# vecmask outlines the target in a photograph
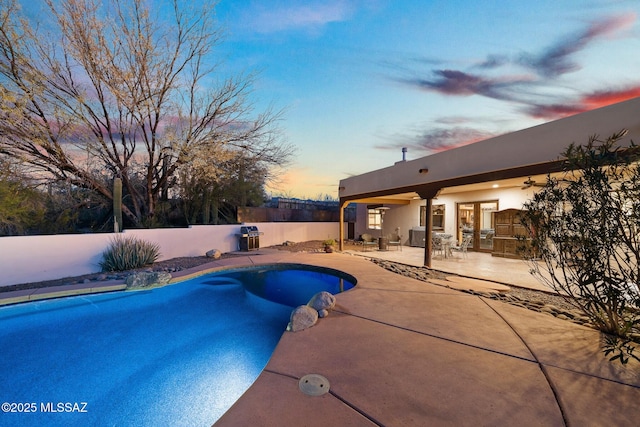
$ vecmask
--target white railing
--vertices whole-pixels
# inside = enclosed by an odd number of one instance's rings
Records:
[[[63,278],[99,272],[103,252],[115,235],[111,232],[101,234],[88,234],[0,237],[0,286]],[[160,261],[178,257],[202,256],[211,249],[218,249],[224,253],[238,250],[240,225],[205,225],[182,228],[125,230],[124,236],[133,236],[160,245]],[[323,240],[338,237],[339,227],[337,222],[291,223],[253,223],[245,225],[256,225],[262,234],[260,238],[260,247],[272,246],[288,241],[299,242],[313,240]]]

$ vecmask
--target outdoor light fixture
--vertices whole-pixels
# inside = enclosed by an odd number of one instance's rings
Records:
[[[419,168],[419,173],[422,174],[426,174],[430,171],[429,170],[428,168],[421,168],[420,170]]]

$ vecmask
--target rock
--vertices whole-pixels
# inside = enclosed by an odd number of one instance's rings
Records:
[[[292,312],[287,330],[294,332],[301,331],[311,327],[317,322],[318,318],[318,311],[307,305],[296,307]]]
[[[148,289],[166,285],[171,280],[171,274],[164,272],[141,272],[129,275],[126,279],[127,290],[144,289]]]
[[[325,291],[321,291],[313,296],[307,305],[311,307],[317,311],[325,310],[329,310],[334,308],[336,301],[335,296],[330,293]]]
[[[548,305],[541,307],[540,311],[546,313],[550,314],[555,315],[557,311],[558,310],[553,308],[555,307]]]
[[[319,318],[323,318],[328,316],[329,312],[328,310],[324,309],[322,310],[318,310],[318,314]]]
[[[220,250],[216,249],[213,249],[206,252],[206,257],[217,259],[219,259],[220,258],[222,254]]]

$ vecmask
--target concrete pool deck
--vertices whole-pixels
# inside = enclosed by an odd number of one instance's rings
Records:
[[[297,333],[285,332],[265,369],[252,386],[215,425],[220,426],[328,426],[520,425],[565,426],[601,425],[632,426],[640,417],[640,364],[632,361],[625,367],[607,360],[600,349],[600,335],[597,331],[543,314],[392,273],[359,256],[336,253],[296,253],[262,250],[243,257],[223,259],[174,275],[179,280],[213,269],[255,264],[300,263],[333,268],[353,275],[358,281],[356,288],[338,295],[335,310],[311,328]],[[313,397],[300,392],[298,381],[307,374],[320,374],[330,382],[330,393]],[[87,285],[99,290],[97,282]]]
[[[408,278],[387,271],[360,257],[343,254],[286,254],[251,257],[257,262],[297,262],[336,268],[355,276],[358,281],[356,288],[337,296],[337,306],[331,314],[308,330],[284,334],[266,368],[249,390],[215,425],[220,426],[327,426],[522,425],[564,426],[609,425],[636,425],[640,415],[640,364],[631,362],[625,367],[609,362],[600,349],[600,335],[597,331],[532,311]],[[317,397],[308,396],[299,390],[298,380],[308,374],[320,374],[330,382],[330,393]]]

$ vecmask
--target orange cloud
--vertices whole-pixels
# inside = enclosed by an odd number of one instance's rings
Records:
[[[623,89],[599,91],[584,95],[576,101],[562,104],[534,105],[527,109],[528,114],[534,118],[551,119],[557,119],[577,114],[621,102],[640,96],[640,85],[634,85]]]
[[[640,96],[640,85],[638,86],[631,87],[620,90],[608,91],[600,91],[584,96],[581,102],[587,109],[593,109],[629,100]]]

